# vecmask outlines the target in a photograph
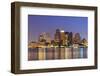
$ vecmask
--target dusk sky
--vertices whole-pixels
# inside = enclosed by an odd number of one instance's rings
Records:
[[[39,37],[40,34],[44,32],[49,33],[52,39],[54,39],[54,35],[56,31],[56,29],[60,29],[65,31],[66,32],[73,32],[74,34],[76,33],[80,33],[81,38],[85,38],[87,39],[88,34],[87,36],[88,30],[88,19],[87,17],[83,17],[69,16],[52,16],[48,15],[50,16],[42,15],[28,15],[28,42],[33,41],[38,41]]]

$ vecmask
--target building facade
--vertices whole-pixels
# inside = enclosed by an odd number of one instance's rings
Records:
[[[50,44],[51,42],[50,34],[49,33],[45,33],[45,32],[41,34],[40,34],[39,38],[39,42],[44,42]]]

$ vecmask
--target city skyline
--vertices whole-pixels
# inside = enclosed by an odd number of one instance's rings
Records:
[[[52,41],[54,38],[55,30],[59,28],[61,29],[59,30],[64,30],[66,32],[80,33],[81,37],[87,39],[87,30],[88,32],[87,27],[88,23],[86,22],[88,22],[88,18],[86,17],[78,17],[64,16],[51,16],[37,15],[29,15],[28,18],[28,42],[34,41],[38,41],[38,38],[40,34],[44,32],[49,33],[50,33]]]

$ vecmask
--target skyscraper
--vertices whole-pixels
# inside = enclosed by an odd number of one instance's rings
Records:
[[[72,45],[73,41],[72,42],[73,38],[73,33],[71,31],[68,36],[68,45]]]
[[[68,40],[69,32],[65,32],[66,41],[65,39],[65,42],[67,46],[68,44]]]
[[[64,30],[61,30],[60,32],[61,40],[61,44],[64,45],[66,44],[65,40],[66,42],[66,36]]]
[[[78,33],[76,33],[73,38],[73,43],[76,44],[80,44],[81,40],[80,34]]]
[[[61,40],[61,36],[60,31],[59,29],[56,29],[56,32],[54,38],[55,38],[55,42],[59,44],[60,44]]]

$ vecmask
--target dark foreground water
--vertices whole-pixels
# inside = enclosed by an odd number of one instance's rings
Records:
[[[28,48],[28,60],[49,60],[62,59],[74,59],[83,58],[87,58],[87,48],[71,48],[59,47],[61,48],[57,47],[56,48],[54,47],[50,48]]]

